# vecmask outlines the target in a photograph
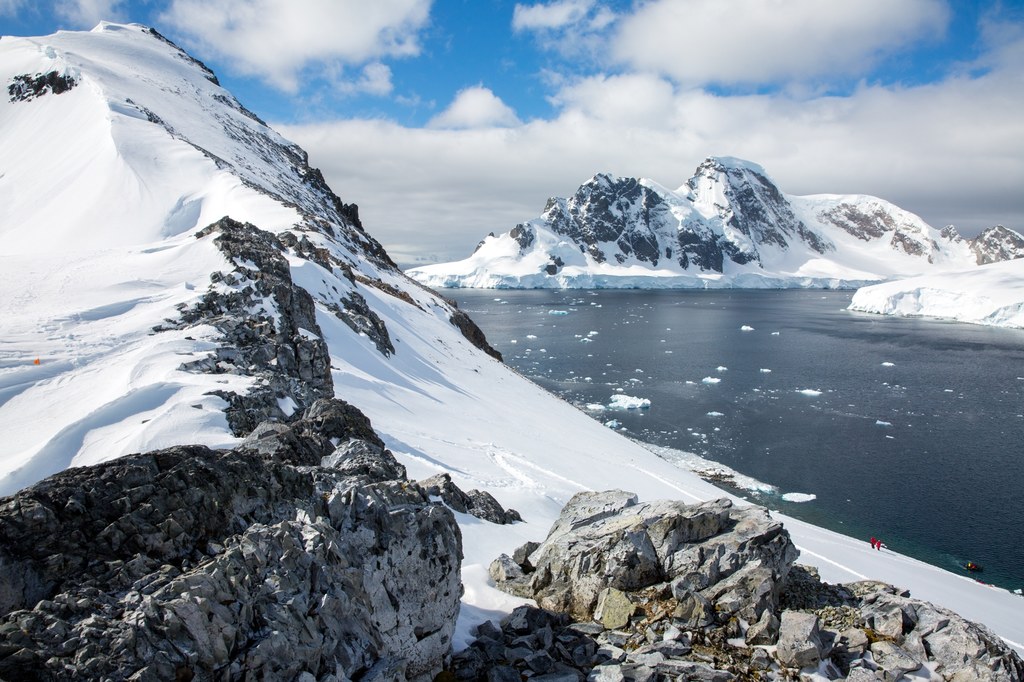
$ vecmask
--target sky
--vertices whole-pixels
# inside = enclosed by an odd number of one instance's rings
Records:
[[[650,178],[668,187],[680,187],[706,156],[735,156],[760,163],[787,194],[872,194],[918,214],[935,227],[954,224],[967,236],[996,223],[1024,231],[1024,0],[555,0],[547,2],[472,0],[0,0],[0,34],[33,35],[92,28],[100,19],[153,26],[211,67],[226,88],[288,138],[304,147],[343,201],[359,204],[363,224],[402,265],[464,258],[488,232],[500,233],[541,214],[548,196],[567,196],[596,173]]]

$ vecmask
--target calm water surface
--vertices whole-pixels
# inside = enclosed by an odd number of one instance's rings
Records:
[[[531,379],[581,406],[609,403],[615,393],[651,400],[649,410],[588,410],[603,423],[613,419],[633,437],[651,443],[697,453],[778,488],[778,493],[757,496],[758,502],[855,537],[879,536],[891,548],[958,572],[968,560],[985,566],[980,579],[1014,589],[1024,586],[1024,331],[859,314],[846,311],[851,292],[795,291],[513,291],[449,290],[511,364]],[[815,500],[797,504],[782,500],[782,493],[814,494]]]

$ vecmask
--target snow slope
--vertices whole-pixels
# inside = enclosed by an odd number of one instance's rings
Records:
[[[550,198],[543,214],[499,236],[487,236],[473,254],[464,260],[415,268],[407,273],[422,283],[437,287],[521,288],[784,288],[795,287],[850,288],[871,282],[972,266],[982,257],[1010,257],[1011,250],[996,248],[1017,234],[1010,230],[977,244],[959,236],[953,228],[937,231],[917,216],[878,198],[861,195],[786,196],[761,166],[741,159],[710,157],[700,165],[691,179],[673,191],[651,180],[597,175],[582,185],[571,198]]]
[[[1018,259],[983,265],[971,270],[919,277],[865,287],[856,292],[849,306],[849,310],[894,315],[935,317],[976,324],[1006,327],[1024,328],[1024,260]]]
[[[0,101],[0,205],[11,208],[0,215],[4,249],[0,257],[0,315],[4,329],[0,347],[0,494],[11,492],[63,468],[107,460],[132,452],[188,441],[224,447],[237,441],[224,418],[225,401],[210,390],[246,391],[255,379],[237,368],[211,373],[187,371],[182,364],[210,356],[225,340],[214,327],[164,325],[209,292],[229,287],[216,273],[247,266],[227,259],[209,236],[196,239],[197,230],[226,214],[282,236],[307,239],[310,248],[282,247],[292,280],[313,296],[318,333],[327,341],[335,394],[362,409],[414,479],[447,471],[460,486],[484,488],[521,513],[527,522],[503,527],[460,515],[465,547],[462,642],[473,622],[504,613],[517,601],[490,586],[485,572],[489,560],[528,539],[541,540],[570,496],[581,489],[622,488],[648,499],[668,497],[694,501],[722,496],[719,489],[618,434],[519,376],[471,344],[450,321],[452,306],[396,271],[348,210],[318,181],[298,150],[247,114],[198,64],[142,27],[103,24],[93,32],[0,41],[0,80],[60,70],[79,82],[69,92],[43,94],[28,101]],[[805,562],[819,566],[827,581],[881,578],[989,625],[1018,648],[1024,640],[1024,599],[890,552],[873,552],[866,542],[786,519]],[[345,298],[357,292],[388,330],[395,353],[383,354],[371,338],[348,325],[335,311]]]

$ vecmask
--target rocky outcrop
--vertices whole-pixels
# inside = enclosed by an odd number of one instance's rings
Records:
[[[520,607],[496,627],[488,622],[479,627],[476,641],[453,659],[451,673],[460,680],[517,679],[517,675],[544,679],[604,681],[667,680],[789,680],[813,673],[832,679],[896,681],[906,674],[928,677],[931,670],[946,680],[1018,681],[1024,678],[1024,662],[991,631],[879,581],[828,586],[811,569],[792,564],[797,554],[785,530],[758,507],[737,508],[724,499],[693,506],[664,501],[640,504],[630,492],[610,491],[579,494],[571,500],[543,543],[531,543],[492,562],[490,573],[498,586],[517,595],[535,598],[542,608]]]
[[[662,584],[679,604],[681,615],[699,623],[710,610],[757,621],[765,610],[774,611],[781,583],[798,553],[780,523],[769,519],[759,507],[736,508],[725,498],[695,506],[673,501],[638,503],[636,496],[620,490],[602,493],[580,492],[570,500],[544,542],[528,556],[524,576],[498,585],[512,593],[536,599],[539,606],[587,620],[593,616],[603,589],[612,588],[626,593]]]
[[[47,94],[61,94],[70,90],[79,83],[73,76],[55,71],[30,76],[26,74],[16,76],[8,86],[8,94],[11,102],[21,102],[28,101]]]
[[[501,525],[522,521],[520,514],[514,509],[504,509],[490,493],[475,489],[465,492],[454,483],[449,474],[443,473],[418,482],[419,486],[430,496],[439,497],[450,508],[461,513],[466,513],[486,521]]]
[[[971,250],[980,265],[1009,260],[1024,258],[1024,236],[1017,232],[1001,225],[997,225],[983,231],[975,238],[969,241]]]
[[[245,436],[264,420],[285,420],[294,412],[285,413],[281,406],[289,404],[300,412],[318,399],[333,395],[329,352],[316,318],[314,301],[308,292],[293,283],[281,243],[270,233],[226,217],[196,233],[197,239],[214,235],[214,243],[235,267],[231,272],[213,272],[209,290],[197,305],[181,310],[181,320],[168,321],[175,326],[185,328],[201,325],[213,325],[223,336],[222,343],[211,356],[182,366],[188,371],[243,374],[257,379],[247,393],[219,392],[229,405],[225,412],[234,435]]]
[[[291,425],[264,424],[236,451],[216,451],[200,446],[176,447],[61,473],[0,502],[0,678],[14,680],[85,679],[134,680],[293,679],[429,679],[440,671],[448,655],[460,597],[461,537],[450,510],[430,502],[426,491],[404,479],[404,471],[380,443],[363,415],[339,400],[321,400]]]

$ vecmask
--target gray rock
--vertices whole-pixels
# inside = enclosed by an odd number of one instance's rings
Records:
[[[420,481],[419,485],[427,491],[428,495],[439,497],[452,509],[461,513],[467,513],[490,522],[500,524],[507,524],[523,520],[515,510],[505,510],[490,494],[483,491],[475,490],[466,493],[453,482],[449,474],[442,473]]]
[[[714,621],[714,609],[705,594],[735,602],[737,612],[758,616],[766,608],[775,607],[783,578],[797,553],[782,527],[755,508],[736,509],[726,499],[695,505],[666,501],[638,504],[635,495],[619,490],[602,493],[587,492],[574,495],[544,541],[528,558],[535,568],[529,579],[530,595],[544,608],[566,611],[579,620],[591,619],[600,591],[609,587],[628,593],[671,580],[677,593],[695,593],[692,620],[708,624]],[[522,595],[521,584],[512,582],[509,587]],[[728,580],[719,590],[714,587],[724,580]]]
[[[878,682],[882,679],[875,671],[862,667],[855,667],[850,670],[846,678],[846,682]]]
[[[636,607],[625,593],[614,588],[606,588],[599,594],[596,608],[594,614],[594,619],[602,624],[606,629],[618,629],[627,625],[634,612]]]
[[[894,643],[883,640],[871,643],[870,650],[874,661],[881,671],[884,682],[894,682],[905,674],[921,668],[922,662]]]
[[[523,578],[524,576],[522,569],[507,554],[502,554],[489,565],[489,575],[496,583],[500,583]]]
[[[0,502],[0,595],[4,599],[0,616],[0,679],[19,678],[19,671],[36,670],[42,679],[70,674],[87,679],[153,679],[242,677],[291,680],[304,672],[341,679],[369,670],[379,679],[426,679],[439,672],[448,654],[460,597],[461,537],[450,510],[430,503],[422,490],[402,480],[370,484],[330,468],[284,463],[260,446],[228,453],[193,445],[131,456],[88,468],[67,470]],[[296,435],[295,423],[286,431],[274,425],[259,432],[269,439]],[[297,442],[302,453],[317,451],[322,444]],[[339,414],[326,404],[319,414]]]
[[[352,439],[341,444],[329,455],[320,461],[320,466],[333,468],[346,476],[365,478],[367,482],[380,482],[394,480],[406,480],[406,471],[404,466],[399,463],[391,452],[378,445],[361,440]]]
[[[749,626],[745,636],[745,640],[748,645],[773,645],[777,640],[779,631],[780,623],[779,619],[769,610],[764,610],[759,620],[753,624]]]
[[[801,668],[818,664],[822,657],[822,647],[819,635],[819,624],[817,615],[796,611],[784,610],[781,617],[777,649],[777,655],[780,662],[787,667]]]

